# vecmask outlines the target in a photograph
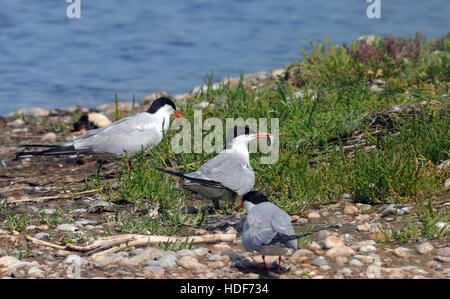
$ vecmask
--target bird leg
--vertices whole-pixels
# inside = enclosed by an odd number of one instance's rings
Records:
[[[264,264],[264,268],[265,270],[269,270],[269,269],[266,264],[265,260],[265,256],[263,254],[262,257]]]
[[[214,205],[215,209],[219,210],[220,208],[219,201],[217,200],[212,200]]]
[[[281,269],[280,269],[282,257],[280,255],[278,261],[279,261],[277,271],[277,273],[281,273]]]

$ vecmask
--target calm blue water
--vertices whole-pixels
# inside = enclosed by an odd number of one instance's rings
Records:
[[[135,0],[81,0],[81,19],[70,19],[66,17],[67,0],[0,0],[0,114],[5,114],[19,108],[37,106],[50,108],[73,106],[78,102],[83,106],[94,107],[99,104],[113,103],[115,90],[119,95],[120,100],[130,101],[134,93],[137,101],[148,92],[164,90],[174,95],[188,91],[195,85],[201,84],[206,74],[213,72],[218,79],[228,75],[238,76],[240,70],[249,73],[280,68],[302,57],[299,48],[309,46],[308,39],[315,41],[324,40],[327,34],[336,43],[348,42],[364,34],[373,34],[403,36],[413,36],[416,31],[423,33],[426,38],[438,38],[450,30],[448,1],[381,0],[381,19],[370,19],[366,16],[367,0],[327,1],[275,0],[164,0],[139,1]]]

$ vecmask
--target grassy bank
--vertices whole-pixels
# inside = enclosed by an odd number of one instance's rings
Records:
[[[280,127],[280,154],[278,162],[272,165],[259,165],[260,154],[251,155],[251,163],[256,174],[256,183],[254,189],[264,191],[274,203],[291,213],[299,213],[314,204],[339,201],[350,196],[355,202],[379,203],[422,202],[427,199],[444,194],[443,183],[448,176],[448,170],[436,167],[449,158],[450,142],[449,125],[450,117],[448,112],[450,33],[437,40],[424,40],[420,34],[412,38],[396,39],[389,37],[378,37],[371,41],[362,40],[340,46],[328,41],[314,45],[312,53],[303,52],[303,59],[288,66],[286,72],[256,87],[243,84],[244,77],[235,85],[223,83],[213,85],[212,75],[205,78],[206,88],[189,96],[184,107],[178,105],[182,114],[192,121],[195,103],[205,102],[214,103],[202,111],[203,119],[214,117],[224,120],[228,118],[269,118],[278,118]],[[191,194],[176,188],[177,179],[169,178],[148,166],[169,168],[177,166],[179,171],[193,171],[216,154],[174,154],[169,142],[176,132],[169,130],[167,138],[150,153],[151,158],[139,157],[129,170],[124,157],[122,171],[116,174],[116,184],[107,186],[103,194],[107,200],[132,202],[143,215],[131,225],[124,225],[123,230],[130,231],[174,232],[180,225],[198,223],[204,216],[181,216],[177,211]],[[145,214],[151,206],[157,203],[163,208],[161,217],[157,220]],[[117,214],[115,219],[130,224],[131,214]],[[90,180],[87,185],[97,187],[103,183]]]

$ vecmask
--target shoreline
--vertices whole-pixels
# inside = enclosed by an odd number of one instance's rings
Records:
[[[13,159],[25,144],[52,143],[69,140],[91,128],[74,127],[83,112],[96,118],[97,125],[101,126],[133,112],[131,103],[107,104],[94,108],[75,107],[49,110],[45,116],[39,116],[41,109],[35,108],[27,115],[0,118],[0,278],[248,278],[313,278],[318,279],[365,278],[450,278],[449,215],[450,200],[449,155],[449,77],[445,57],[450,50],[450,33],[444,44],[418,42],[412,38],[405,42],[382,39],[378,49],[357,43],[348,48],[326,47],[315,51],[302,62],[293,63],[286,70],[246,75],[242,88],[236,78],[210,85],[212,89],[196,88],[197,93],[178,95],[181,113],[192,120],[196,104],[203,116],[223,119],[234,117],[280,118],[280,160],[271,166],[258,164],[259,154],[252,155],[250,161],[255,173],[255,190],[265,192],[272,202],[287,212],[297,233],[314,232],[298,242],[298,250],[287,253],[282,263],[289,271],[282,274],[264,270],[262,257],[258,253],[245,251],[240,237],[245,217],[244,211],[215,211],[197,196],[178,189],[176,179],[164,175],[152,167],[191,172],[216,154],[173,154],[170,142],[162,142],[146,156],[137,156],[130,167],[129,159],[105,155],[24,157]],[[152,93],[135,103],[134,112],[145,110],[158,93]],[[216,242],[190,244],[180,237],[187,236]],[[266,261],[275,269],[278,257],[269,257]],[[161,242],[147,246],[151,242],[177,240],[181,242]],[[170,129],[166,141],[175,133]]]

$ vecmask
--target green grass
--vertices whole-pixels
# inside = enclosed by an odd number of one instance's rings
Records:
[[[189,96],[184,106],[177,105],[179,111],[192,122],[194,115],[193,104],[205,101],[215,104],[202,110],[203,120],[213,116],[222,119],[224,128],[226,118],[267,118],[270,125],[272,118],[278,118],[280,129],[280,153],[278,162],[271,165],[259,164],[260,154],[251,154],[251,163],[256,175],[255,189],[265,192],[273,202],[290,213],[299,213],[318,203],[334,202],[341,199],[343,193],[350,193],[357,202],[371,203],[420,202],[442,192],[442,184],[448,176],[448,171],[438,171],[437,164],[449,158],[450,140],[448,105],[450,33],[438,40],[425,40],[420,36],[396,39],[379,36],[371,46],[355,40],[351,45],[340,46],[328,41],[314,45],[312,53],[303,52],[303,60],[295,62],[287,67],[289,75],[271,79],[267,83],[253,88],[245,85],[242,73],[239,84],[231,86],[222,83],[213,91],[213,75],[206,75],[204,82],[208,89]],[[146,156],[139,155],[129,170],[125,156],[120,162],[122,170],[116,174],[116,188],[108,188],[104,195],[108,200],[132,203],[135,207],[134,213],[115,215],[124,231],[142,231],[173,233],[181,226],[200,222],[200,217],[180,216],[179,210],[191,193],[177,188],[177,179],[153,170],[150,166],[168,168],[181,166],[178,171],[193,171],[216,154],[174,153],[169,142],[176,132],[170,129],[163,141]],[[397,105],[407,107],[423,101],[427,103],[418,111],[392,119],[393,128],[382,128],[383,134],[372,137],[364,116]],[[374,147],[371,151],[357,150],[350,156],[343,153],[344,140],[358,130],[364,132],[370,146]],[[370,87],[375,79],[384,81],[386,88],[380,92],[371,91]],[[149,206],[159,202],[160,210],[158,217],[148,217]],[[305,96],[298,98],[294,96],[297,91],[305,91]]]
[[[27,226],[35,225],[37,226],[45,224],[50,228],[54,228],[58,225],[63,223],[67,223],[66,211],[60,209],[56,209],[55,213],[51,215],[47,215],[45,212],[41,212],[29,213],[28,212],[15,214],[10,210],[9,205],[6,200],[2,204],[1,202],[0,212],[5,215],[5,219],[4,224],[9,230],[15,230],[20,232],[24,230]]]
[[[386,229],[379,229],[383,237],[378,240],[383,243],[388,243],[396,241],[404,243],[418,241],[421,237],[430,240],[439,238],[449,233],[449,230],[447,226],[448,221],[450,221],[450,217],[448,213],[448,209],[444,208],[439,210],[433,207],[431,201],[426,202],[421,201],[416,203],[416,214],[413,219],[403,223],[398,227],[391,226]],[[445,223],[441,228],[438,223]]]

